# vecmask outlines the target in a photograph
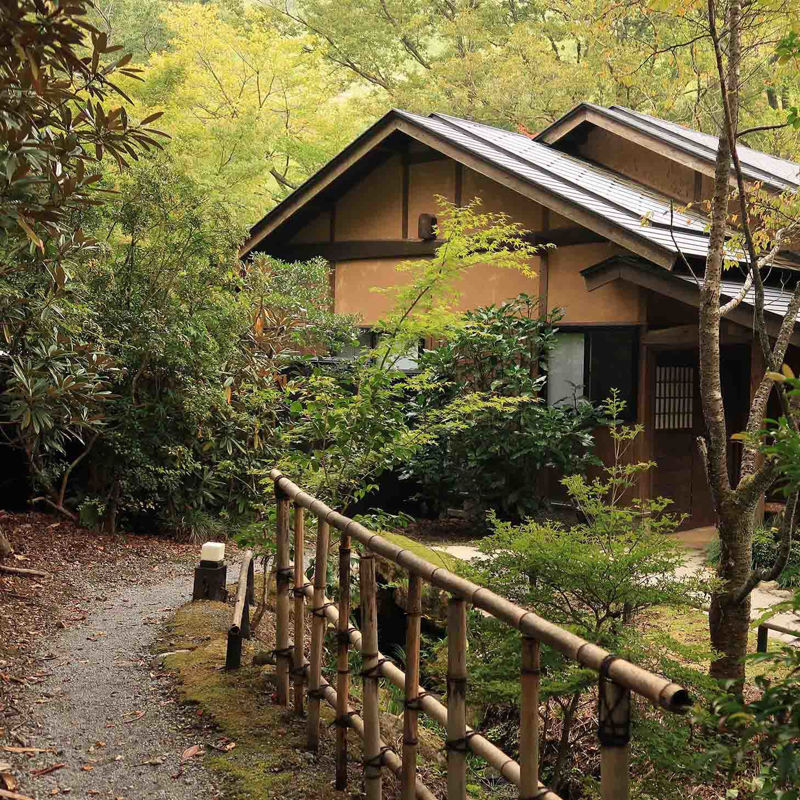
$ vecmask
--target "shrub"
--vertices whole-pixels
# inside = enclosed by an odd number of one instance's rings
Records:
[[[523,294],[501,305],[484,307],[465,313],[460,324],[449,329],[449,338],[437,350],[424,352],[419,366],[432,377],[410,404],[413,419],[432,408],[442,408],[464,393],[475,392],[487,397],[516,398],[521,401],[505,408],[478,407],[469,415],[468,423],[457,430],[445,430],[410,462],[409,472],[423,487],[422,497],[437,510],[466,503],[475,521],[484,522],[487,509],[516,521],[540,508],[542,485],[536,483],[545,469],[561,474],[581,473],[591,464],[598,463],[592,453],[594,441],[593,432],[601,417],[588,402],[578,402],[574,407],[547,406],[542,398],[547,356],[554,346],[560,311],[541,313],[537,300]]]

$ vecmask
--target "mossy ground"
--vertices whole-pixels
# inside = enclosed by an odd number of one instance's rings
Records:
[[[182,650],[166,657],[165,665],[178,679],[180,693],[184,701],[195,704],[214,721],[220,733],[237,745],[228,752],[208,751],[204,764],[225,779],[226,798],[233,800],[280,798],[284,800],[331,800],[360,794],[361,784],[358,764],[351,764],[351,792],[338,792],[333,787],[334,765],[332,714],[323,706],[322,740],[319,754],[312,755],[305,750],[305,721],[274,703],[274,669],[252,666],[252,658],[255,651],[264,647],[264,642],[256,639],[244,643],[241,669],[224,671],[227,628],[230,622],[231,607],[221,603],[199,602],[186,605],[178,610],[170,627],[169,650]],[[360,759],[360,748],[351,733],[351,758]]]
[[[165,657],[164,664],[177,678],[180,695],[185,702],[196,704],[206,717],[212,719],[225,739],[237,744],[228,752],[208,751],[204,765],[224,779],[227,800],[341,800],[362,795],[361,753],[360,740],[352,731],[349,735],[349,790],[342,792],[334,790],[335,756],[334,712],[323,702],[320,749],[313,755],[306,750],[306,721],[276,704],[274,667],[253,666],[252,662],[255,651],[274,649],[274,609],[268,607],[254,639],[243,643],[242,667],[234,671],[224,670],[227,631],[231,616],[231,606],[223,603],[197,602],[185,605],[177,611],[160,646],[175,652]],[[420,777],[432,788],[442,783],[442,740],[432,732],[420,730]],[[399,751],[402,739],[402,718],[391,712],[393,695],[385,686],[380,693],[383,710],[381,724],[384,740]],[[399,797],[399,782],[389,770],[384,770],[384,798]],[[353,687],[352,703],[359,706],[360,682],[356,677]],[[327,665],[333,663],[330,651],[325,660]]]

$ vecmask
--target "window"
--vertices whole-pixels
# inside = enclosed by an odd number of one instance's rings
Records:
[[[655,376],[655,430],[670,430],[691,429],[693,425],[695,368],[691,366],[657,366]]]
[[[345,346],[339,352],[337,357],[347,360],[354,360],[367,351],[377,347],[381,338],[380,334],[368,328],[361,328],[358,337],[358,346]],[[395,352],[388,360],[392,368],[404,372],[413,372],[417,370],[419,357],[421,350],[424,346],[424,342],[420,340],[419,344],[410,346],[407,352]]]
[[[585,397],[597,404],[608,398],[612,389],[617,389],[620,397],[626,404],[623,417],[627,422],[636,419],[638,339],[638,329],[634,327],[596,328],[580,330],[562,329],[557,336],[557,344],[549,359],[548,369],[547,400],[549,405],[571,404],[575,398]]]
[[[548,357],[547,399],[548,405],[571,405],[575,399],[584,396],[585,373],[585,333],[558,333],[556,346]]]

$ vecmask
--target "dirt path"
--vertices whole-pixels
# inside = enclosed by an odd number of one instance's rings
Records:
[[[160,574],[151,583],[131,589],[97,590],[91,611],[82,625],[65,631],[51,643],[44,681],[28,694],[31,712],[24,724],[15,730],[15,746],[22,740],[29,746],[54,750],[33,756],[0,752],[0,761],[11,760],[19,785],[17,792],[39,798],[63,795],[90,800],[167,800],[211,800],[221,795],[202,766],[202,757],[193,757],[181,764],[182,753],[209,738],[199,727],[201,721],[193,710],[179,708],[173,698],[167,676],[163,675],[151,649],[156,645],[161,622],[190,597],[192,568],[187,564],[164,564],[154,568]],[[37,777],[36,770],[62,763],[66,766]]]

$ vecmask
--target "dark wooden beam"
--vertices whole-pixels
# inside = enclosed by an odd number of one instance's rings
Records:
[[[381,258],[403,258],[417,256],[423,257],[433,255],[437,248],[442,244],[442,240],[391,239],[383,240],[340,241],[281,245],[277,244],[267,250],[269,254],[277,258],[288,261],[307,260],[314,257],[322,257],[332,262]],[[586,229],[574,227],[556,229],[528,234],[525,239],[534,244],[552,243],[559,247],[607,241],[602,237]]]
[[[454,193],[454,203],[457,207],[461,207],[463,203],[463,165],[459,162],[455,162]]]
[[[404,151],[402,155],[402,195],[401,200],[402,212],[401,235],[404,240],[408,239],[409,225],[409,205],[410,183],[410,157],[408,152]]]

